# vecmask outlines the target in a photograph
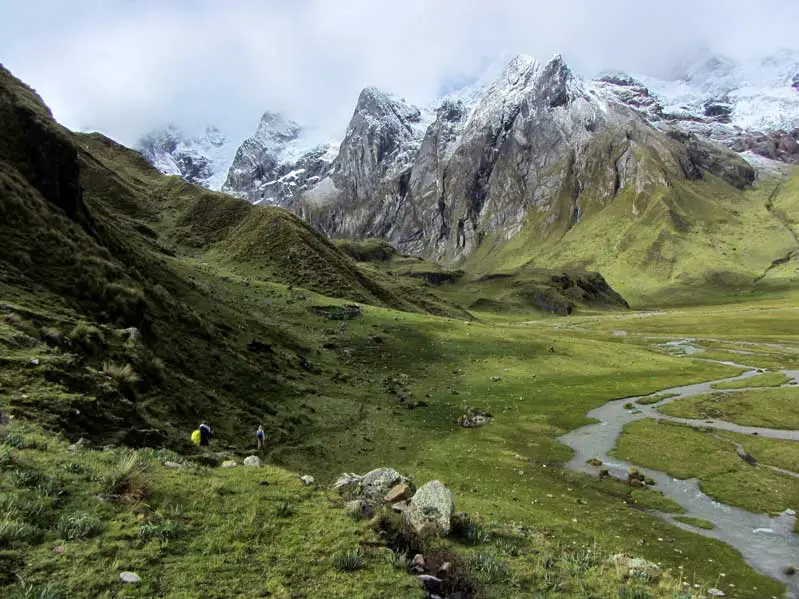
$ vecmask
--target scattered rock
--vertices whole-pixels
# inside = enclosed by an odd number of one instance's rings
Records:
[[[314,477],[310,475],[304,475],[300,477],[300,479],[306,486],[310,486],[314,485],[316,481]]]
[[[502,377],[498,376],[494,376],[490,377],[490,379],[491,382],[498,382],[502,380]]]
[[[257,456],[249,456],[244,459],[243,463],[245,466],[256,467],[261,467],[261,459]]]
[[[586,461],[586,463],[590,465],[595,467],[599,467],[602,466],[603,462],[597,458],[592,458]]]
[[[384,500],[387,503],[395,503],[410,499],[413,495],[413,491],[410,485],[406,483],[402,483],[395,486],[385,495]]]
[[[416,554],[410,563],[409,568],[412,573],[421,574],[425,572],[426,568],[426,563],[423,554]]]
[[[418,533],[424,530],[428,530],[445,535],[449,534],[451,527],[451,520],[454,509],[454,503],[452,493],[439,480],[434,480],[427,483],[417,490],[404,514],[406,522]]]
[[[30,363],[32,366],[37,366],[40,364],[40,360],[37,358],[35,358],[31,360]]]
[[[725,593],[719,589],[715,588],[710,588],[712,589],[708,589],[707,594],[713,597],[725,597]]]
[[[442,578],[447,578],[450,574],[452,570],[452,566],[450,562],[445,562],[441,564],[438,570],[437,575]]]
[[[345,508],[346,513],[355,520],[363,520],[371,518],[373,514],[373,509],[368,503],[359,499],[358,499],[347,502]]]
[[[61,555],[65,553],[65,551],[64,547],[60,546],[56,546],[53,548],[53,552],[58,555]]]
[[[628,577],[642,577],[656,582],[661,577],[661,570],[658,565],[641,558],[637,558],[622,554],[616,554],[609,558],[608,562],[612,563],[617,569],[621,571],[622,575]]]
[[[310,307],[311,311],[320,316],[332,320],[350,320],[361,316],[362,312],[360,306],[353,304],[347,305],[334,305],[314,306]]]
[[[230,468],[235,467],[237,466],[237,462],[233,460],[227,460],[222,462],[221,467],[224,468]]]
[[[461,416],[458,420],[459,425],[465,428],[474,428],[482,426],[488,423],[492,420],[492,415],[489,413],[483,410],[475,408],[469,408],[466,413]]]
[[[439,593],[443,585],[443,581],[435,576],[424,574],[416,576],[418,581],[424,590],[428,593]]]
[[[69,452],[74,453],[79,450],[91,444],[91,441],[85,438],[81,437],[77,442],[71,445],[67,448]]]
[[[183,468],[183,464],[177,462],[171,461],[166,461],[163,463],[164,467],[175,469]]]
[[[782,573],[787,576],[793,576],[797,573],[797,568],[793,565],[787,565],[782,568]]]
[[[119,578],[120,582],[128,584],[133,584],[141,582],[140,576],[135,573],[126,571],[119,574]]]

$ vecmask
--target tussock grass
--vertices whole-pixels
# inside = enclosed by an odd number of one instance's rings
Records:
[[[362,569],[366,563],[365,555],[362,549],[358,548],[338,552],[333,555],[331,559],[331,563],[334,568],[342,572],[353,572]]]
[[[106,361],[102,366],[102,372],[107,376],[120,385],[127,386],[133,385],[141,380],[130,364],[121,365]]]
[[[84,512],[74,512],[76,513],[66,514],[60,518],[56,527],[56,532],[61,539],[68,540],[77,540],[95,536],[101,532],[103,528],[102,521],[95,515]]]

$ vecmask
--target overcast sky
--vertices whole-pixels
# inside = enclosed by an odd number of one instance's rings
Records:
[[[703,46],[734,57],[798,45],[799,0],[475,0],[7,0],[0,0],[0,61],[39,92],[61,122],[73,129],[99,130],[130,146],[145,131],[171,121],[190,127],[212,122],[235,138],[253,133],[263,110],[275,110],[335,134],[344,129],[360,89],[371,84],[394,92],[415,103],[429,103],[441,93],[477,76],[499,57],[523,52],[544,60],[559,51],[576,72],[589,75],[608,67],[649,74],[664,73],[684,55]]]

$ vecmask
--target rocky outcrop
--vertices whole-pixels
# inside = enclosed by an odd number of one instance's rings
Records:
[[[799,128],[789,132],[780,130],[759,134],[739,137],[731,145],[732,149],[741,152],[750,151],[767,158],[791,164],[799,164]]]

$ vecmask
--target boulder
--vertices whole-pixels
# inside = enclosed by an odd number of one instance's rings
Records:
[[[222,462],[221,467],[224,468],[231,468],[237,466],[237,462],[233,460],[227,460]]]
[[[261,467],[261,459],[257,456],[249,456],[244,459],[243,463],[245,466],[256,467]]]
[[[314,477],[310,475],[304,475],[300,477],[300,479],[306,486],[310,486],[315,484],[315,482],[316,482]]]
[[[135,573],[126,571],[119,574],[119,578],[120,582],[128,584],[133,584],[141,582],[141,578]]]
[[[396,486],[403,483],[407,482],[408,479],[392,468],[388,468],[384,467],[373,470],[364,475],[360,482],[363,494],[367,499],[375,501],[380,500]]]
[[[410,501],[407,509],[404,513],[405,522],[418,533],[427,530],[440,534],[447,535],[451,529],[451,520],[454,509],[454,503],[452,494],[442,482],[434,480],[427,483],[418,489]]]
[[[725,593],[719,589],[715,588],[712,588],[707,591],[708,595],[712,597],[725,597]]]
[[[401,483],[401,484],[394,486],[383,499],[387,503],[391,503],[391,504],[410,499],[413,495],[413,491],[410,485],[406,483]]]

